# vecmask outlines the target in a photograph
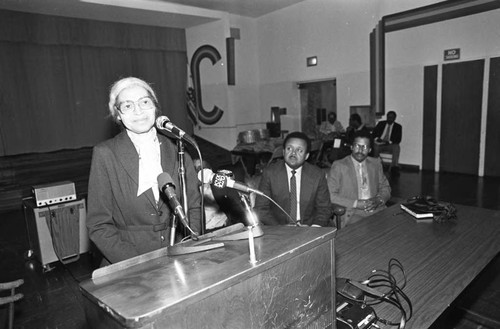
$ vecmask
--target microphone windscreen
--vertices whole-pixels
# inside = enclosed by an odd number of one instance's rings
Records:
[[[234,178],[234,175],[232,171],[227,169],[222,169],[217,171],[217,174],[219,174],[232,178]]]
[[[166,116],[159,116],[156,120],[156,126],[159,130],[160,129],[164,128],[164,124],[170,122],[170,119]]]
[[[213,182],[211,181],[214,174],[212,170],[208,168],[204,168],[204,169],[199,171],[197,175],[199,181],[205,184]],[[203,173],[203,180],[202,177],[202,171]]]
[[[168,184],[175,186],[175,185],[172,178],[168,173],[164,172],[157,176],[158,187],[159,186],[161,190],[161,188]]]

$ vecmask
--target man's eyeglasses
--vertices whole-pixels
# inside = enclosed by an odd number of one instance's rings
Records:
[[[303,156],[301,155],[305,154],[305,150],[301,148],[294,148],[289,146],[285,148],[286,153],[295,153],[300,156]]]
[[[370,148],[369,147],[368,145],[360,144],[355,143],[354,145],[353,143],[353,148],[356,149],[364,151],[366,151]]]
[[[141,98],[137,101],[135,102],[129,100],[121,102],[115,106],[122,114],[127,114],[131,113],[135,110],[137,105],[141,110],[149,110],[155,107],[155,104],[153,100],[150,96],[146,96]]]

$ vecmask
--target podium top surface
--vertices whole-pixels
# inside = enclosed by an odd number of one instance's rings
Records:
[[[219,292],[320,245],[332,241],[336,232],[336,228],[316,228],[285,226],[263,226],[264,234],[254,240],[257,263],[250,263],[248,240],[223,241],[225,247],[195,253],[173,256],[168,255],[168,247],[136,257],[122,267],[120,263],[114,264],[116,269],[105,275],[84,281],[81,286],[82,294],[123,324],[133,327],[150,321],[165,311],[173,312],[183,309],[194,300],[199,300]],[[208,241],[207,245],[218,241]]]

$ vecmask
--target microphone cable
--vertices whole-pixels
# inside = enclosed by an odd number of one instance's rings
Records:
[[[299,222],[291,217],[279,204],[270,197],[268,196],[264,193],[262,193],[261,196],[263,196],[269,200],[281,210],[290,220],[295,226],[301,226]]]
[[[64,260],[59,253],[56,247],[54,230],[53,226],[53,222],[56,217],[56,214],[49,204],[44,204],[47,208],[48,218],[49,216],[48,223],[48,228],[51,240],[51,244],[55,255],[59,261],[63,266],[66,272],[68,272],[74,281],[79,284],[82,280],[78,280],[74,274],[67,265],[69,263]],[[78,261],[80,258],[80,246],[78,242],[77,258],[73,261]],[[48,272],[55,268],[50,268],[50,264],[48,264]]]
[[[205,203],[203,189],[203,185],[201,184],[198,189],[201,196],[200,209],[201,232],[198,232],[202,235],[205,234],[205,225],[206,227],[204,205]],[[195,138],[193,138],[187,134],[184,134],[184,136],[188,136],[190,138],[185,138],[183,139],[193,146],[197,154],[200,161],[200,166],[202,173],[201,175],[203,179],[203,158],[200,150],[198,145],[195,140]],[[158,121],[162,117],[167,119],[170,121],[166,116],[158,116],[155,120],[155,126],[159,132],[166,130],[158,126],[160,125]],[[182,142],[182,136],[175,136],[175,134],[171,134],[176,137],[178,141]],[[186,215],[190,219],[189,213],[189,209],[185,209]],[[182,240],[186,239],[185,236]],[[171,138],[170,135],[167,137]]]
[[[346,283],[350,284],[355,287],[361,290],[363,294],[356,298],[341,293],[342,296],[362,305],[371,306],[383,303],[387,303],[397,308],[401,314],[401,318],[399,322],[392,321],[385,319],[379,317],[374,310],[377,321],[385,325],[396,326],[400,329],[404,329],[407,323],[411,318],[413,314],[413,309],[412,304],[409,298],[403,291],[407,283],[405,271],[401,263],[394,257],[389,260],[387,270],[374,269],[366,281],[357,281],[346,279]],[[396,272],[400,272],[402,282],[397,283]]]
[[[407,283],[404,269],[401,263],[396,258],[391,258],[389,261],[387,270],[374,270],[367,280],[368,281],[367,286],[371,288],[382,288],[387,290],[381,297],[375,297],[372,303],[373,305],[386,302],[394,306],[399,309],[402,315],[400,323],[379,318],[378,321],[386,325],[397,326],[401,329],[405,327],[406,322],[411,319],[413,312],[412,304],[408,296],[403,291],[403,290]],[[402,278],[402,283],[398,284],[395,275],[395,271],[400,271]]]
[[[205,234],[206,228],[206,227],[205,204],[203,187],[203,183],[200,183],[198,187],[201,198],[200,207],[200,212],[201,230],[200,235],[201,235]],[[204,177],[203,168],[204,170],[203,164],[203,160],[201,152],[197,144],[195,142],[193,145],[197,152],[199,159],[200,163],[200,167],[202,182],[203,182]],[[196,172],[196,167],[195,170]]]

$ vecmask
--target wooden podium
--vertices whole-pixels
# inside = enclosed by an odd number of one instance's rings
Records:
[[[84,281],[81,286],[88,324],[92,328],[318,328],[335,327],[335,293],[334,242],[335,228],[314,228],[283,226],[264,227],[264,235],[254,239],[257,263],[250,263],[248,240],[224,241],[224,247],[207,251],[177,256],[168,256],[168,250],[161,250],[136,257],[126,266],[116,266],[105,275]]]

